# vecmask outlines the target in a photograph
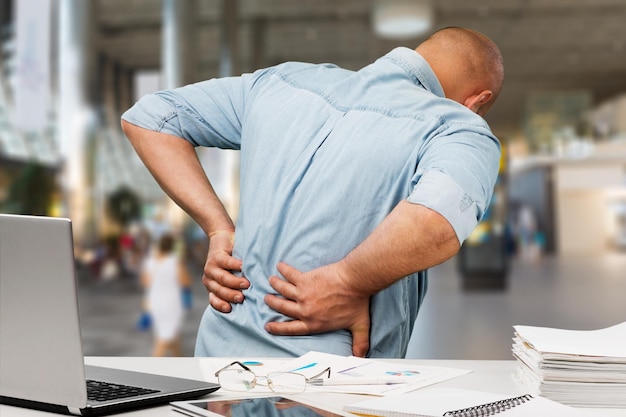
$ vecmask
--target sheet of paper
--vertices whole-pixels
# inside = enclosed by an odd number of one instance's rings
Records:
[[[509,396],[498,394],[470,390],[451,388],[436,387],[414,392],[361,401],[342,407],[346,411],[365,415],[378,416],[443,416],[446,412],[458,410],[507,399]]]
[[[407,392],[470,373],[471,370],[457,368],[407,365],[403,362],[380,361],[352,356],[347,357],[312,351],[298,358],[283,360],[271,359],[245,358],[240,361],[251,368],[256,375],[263,376],[276,372],[298,372],[309,378],[329,367],[331,368],[331,379],[336,378],[342,380],[342,385],[307,386],[307,391],[365,394],[381,396]],[[200,361],[203,374],[208,381],[218,382],[214,375],[216,371],[233,361],[210,358],[205,358]],[[359,383],[360,378],[394,378],[398,377],[407,382],[395,384],[380,384],[372,385]],[[270,392],[266,387],[256,387],[254,392]],[[346,378],[354,378],[356,384],[350,385],[345,384]]]
[[[626,358],[626,322],[603,329],[585,331],[567,330],[543,327],[525,326],[513,326],[518,335],[533,346],[538,351],[543,353],[547,352],[565,354],[604,357]]]
[[[365,415],[378,416],[441,416],[448,412],[452,412],[472,407],[485,408],[481,411],[492,410],[492,413],[475,412],[468,410],[461,415],[473,416],[478,415],[499,415],[505,416],[530,417],[546,416],[553,417],[600,417],[600,415],[591,411],[576,409],[542,397],[526,398],[521,398],[516,395],[507,395],[464,389],[436,387],[416,392],[361,401],[344,406],[344,410]]]

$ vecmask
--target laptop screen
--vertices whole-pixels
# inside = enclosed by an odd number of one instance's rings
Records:
[[[17,216],[0,214],[0,395],[21,398],[52,403],[84,407],[87,401],[86,395],[84,361],[80,333],[71,222],[67,219],[32,216]]]

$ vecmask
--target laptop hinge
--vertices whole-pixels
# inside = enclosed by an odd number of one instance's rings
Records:
[[[67,406],[69,412],[74,415],[82,415],[80,408],[68,406],[68,408]]]

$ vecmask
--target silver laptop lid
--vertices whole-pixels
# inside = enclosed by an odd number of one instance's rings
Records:
[[[87,404],[84,363],[78,315],[78,306],[71,223],[70,219],[0,214],[0,395],[81,408]]]

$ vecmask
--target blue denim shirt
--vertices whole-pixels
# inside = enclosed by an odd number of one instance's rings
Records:
[[[398,48],[357,72],[326,64],[286,63],[237,77],[210,80],[144,97],[122,117],[129,122],[145,128],[182,137],[194,145],[240,150],[240,212],[237,218],[234,255],[243,261],[243,273],[252,283],[244,302],[233,306],[233,312],[225,315],[207,307],[199,328],[196,350],[197,356],[297,356],[313,350],[343,355],[351,355],[351,335],[346,330],[311,336],[272,336],[263,329],[266,322],[288,320],[264,304],[264,294],[275,292],[268,283],[269,275],[279,275],[276,266],[281,260],[304,272],[339,260],[361,243],[402,199],[429,207],[444,216],[452,224],[460,242],[467,238],[487,208],[498,172],[500,145],[483,119],[463,106],[445,97],[441,86],[426,61],[412,49]],[[426,270],[401,280],[371,298],[370,357],[403,357],[426,289]]]

